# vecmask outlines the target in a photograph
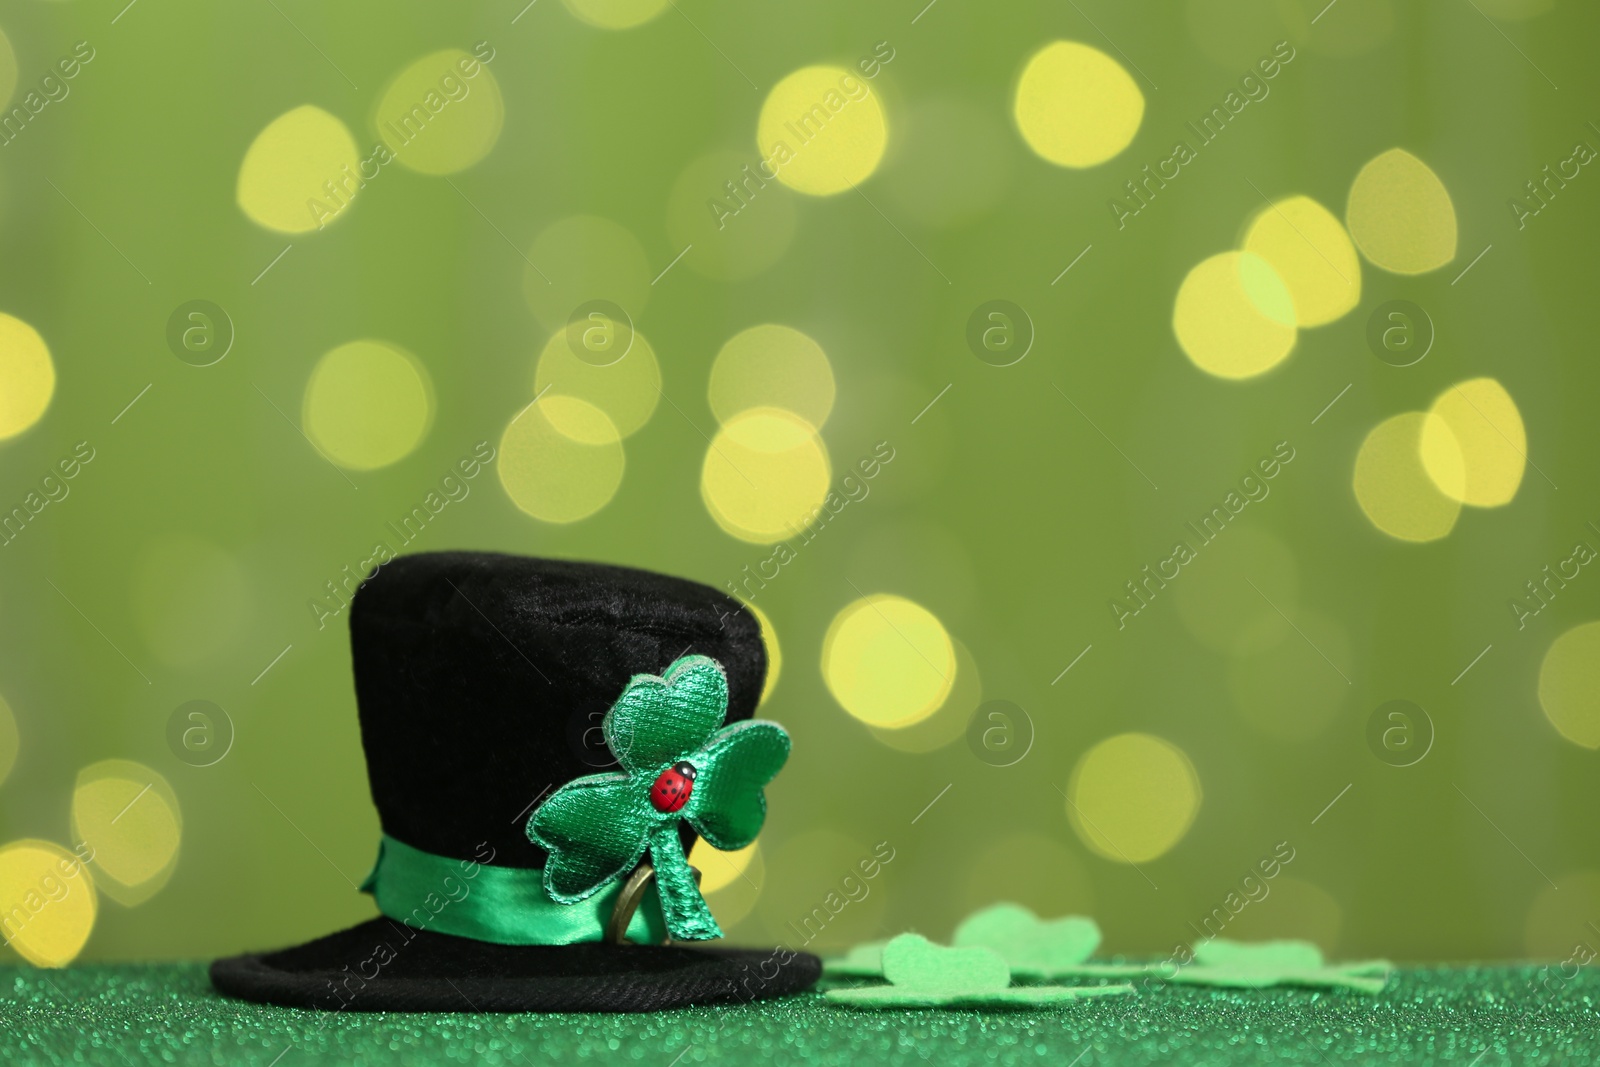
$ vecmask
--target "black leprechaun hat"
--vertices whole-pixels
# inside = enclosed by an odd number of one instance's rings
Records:
[[[737,601],[699,584],[629,568],[450,551],[397,558],[367,579],[355,596],[350,616],[356,695],[371,788],[383,830],[378,860],[364,888],[376,900],[380,917],[296,947],[215,961],[211,981],[223,993],[256,1001],[340,1011],[641,1011],[770,997],[810,987],[821,971],[816,957],[791,951],[718,949],[693,944],[721,935],[684,857],[698,836],[719,849],[742,848],[755,838],[765,817],[764,788],[788,757],[789,737],[775,724],[752,719],[768,666],[757,622]]]

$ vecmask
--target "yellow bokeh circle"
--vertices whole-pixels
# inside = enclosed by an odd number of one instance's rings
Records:
[[[551,395],[527,406],[513,418],[502,435],[496,469],[502,485],[513,503],[529,516],[551,523],[572,523],[591,516],[609,503],[619,489],[625,466],[622,438],[608,416],[590,403],[574,397]]]
[[[696,842],[689,855],[689,864],[702,872],[700,888],[719,925],[726,931],[730,931],[748,916],[755,907],[765,880],[765,861],[760,845],[755,843],[735,852],[720,852],[710,847],[702,838]]]
[[[709,895],[725,888],[746,876],[750,866],[759,860],[760,845],[754,842],[742,849],[729,852],[719,851],[700,837],[689,852],[688,862],[702,872],[699,887],[702,893]]]
[[[983,698],[982,680],[972,653],[961,641],[951,638],[955,653],[955,677],[948,696],[935,711],[911,725],[896,727],[870,727],[874,739],[889,748],[902,752],[920,754],[934,751],[965,735],[974,715],[979,713]]]
[[[887,123],[881,104],[867,81],[848,69],[832,66],[807,66],[787,75],[770,91],[760,110],[756,140],[765,168],[786,185],[804,194],[822,196],[840,193],[867,179],[878,167],[887,143]]]
[[[1341,222],[1323,206],[1306,196],[1293,196],[1275,202],[1257,215],[1243,242],[1243,250],[1259,256],[1270,265],[1289,291],[1297,326],[1314,327],[1335,321],[1356,307],[1360,298],[1360,265],[1356,250]]]
[[[834,405],[836,386],[831,364],[821,346],[806,334],[785,325],[763,324],[742,331],[725,342],[712,365],[707,395],[714,415],[724,423],[739,413],[757,407],[774,407],[792,411],[818,429],[825,423]]]
[[[423,440],[432,422],[434,403],[430,378],[421,363],[404,350],[380,340],[357,340],[332,349],[321,358],[309,377],[303,401],[302,418],[305,431],[321,452],[339,466],[353,470],[370,470],[393,464],[411,453]]]
[[[748,410],[727,421],[716,434],[707,451],[701,474],[701,496],[712,518],[728,534],[751,543],[770,544],[801,533],[816,518],[829,496],[830,466],[827,451],[815,428],[801,417],[782,409],[765,407]]]
[[[1393,148],[1372,159],[1357,173],[1348,196],[1346,222],[1352,239],[1369,261],[1392,273],[1411,275],[1429,272],[1450,263],[1457,251],[1457,219],[1449,192],[1435,173],[1417,157],[1400,148]]]
[[[1463,503],[1478,507],[1494,507],[1509,503],[1515,495],[1525,472],[1527,443],[1524,424],[1515,402],[1499,382],[1491,378],[1478,378],[1456,384],[1439,395],[1430,410],[1434,417],[1424,425],[1422,452],[1426,468],[1440,491]]]
[[[1076,833],[1091,850],[1109,860],[1134,864],[1155,860],[1183,839],[1196,817],[1202,798],[1201,782],[1189,758],[1181,749],[1160,737],[1142,733],[1125,733],[1101,741],[1081,756],[1069,780],[1067,814]]]
[[[1107,161],[1124,150],[1138,132],[1146,103],[1135,81],[1118,62],[1096,48],[1074,41],[1061,40],[1051,43],[1030,56],[1016,86],[1013,111],[1021,135],[1032,150],[1047,161],[1063,167],[1086,168]]]
[[[1249,251],[1221,253],[1204,260],[1188,273],[1181,285],[1174,306],[1173,329],[1181,347],[1192,362],[1203,371],[1221,378],[1240,379],[1256,376],[1274,368],[1289,355],[1297,339],[1294,304],[1288,287],[1267,260]]]
[[[153,769],[129,760],[107,760],[85,767],[77,776],[71,805],[71,826],[74,840],[86,848],[85,854],[97,874],[96,885],[111,898],[127,906],[139,904],[159,891],[169,880],[177,862],[182,835],[182,816],[177,798],[167,780]]]
[[[758,623],[760,635],[766,652],[767,664],[767,671],[758,705],[765,702],[775,687],[781,673],[782,657],[778,636],[768,615],[753,604],[747,602],[742,605],[751,613]]]
[[[72,961],[82,949],[94,927],[98,906],[94,882],[87,867],[71,852],[51,842],[25,838],[0,847],[0,916],[6,943],[30,963],[42,967],[61,967]]]
[[[613,30],[629,29],[654,19],[667,8],[669,0],[562,0],[572,14],[582,21],[597,28]]]
[[[958,667],[953,641],[937,616],[912,600],[891,594],[872,594],[850,603],[836,615],[825,634],[821,664],[823,677],[832,696],[851,716],[872,727],[900,729],[915,725],[935,713],[946,702],[957,679]]]
[[[597,364],[574,353],[572,346],[573,331],[561,330],[551,336],[540,355],[535,374],[535,396],[565,395],[578,398],[605,412],[621,437],[628,437],[644,426],[654,413],[661,397],[661,377],[656,355],[644,335],[632,331],[625,354],[613,362]]]
[[[339,214],[360,191],[360,161],[356,144],[346,124],[323,109],[307,104],[285,113],[266,125],[249,147],[240,166],[236,189],[236,201],[247,216],[264,228],[285,233],[304,233],[317,230]]]
[[[1583,623],[1567,631],[1555,640],[1546,653],[1540,667],[1538,691],[1541,706],[1547,718],[1562,736],[1573,743],[1589,749],[1600,749],[1600,621]]]
[[[1362,511],[1379,530],[1399,540],[1425,542],[1443,538],[1451,532],[1459,515],[1464,476],[1460,449],[1446,423],[1433,413],[1406,412],[1385,420],[1368,433],[1356,457],[1352,487]]]
[[[504,118],[503,99],[495,77],[477,57],[459,49],[446,49],[421,57],[399,72],[386,88],[376,108],[373,121],[378,134],[401,164],[426,175],[452,174],[468,168],[487,155],[499,138]]]
[[[23,321],[8,314],[0,313],[0,440],[11,438],[31,428],[44,414],[53,398],[56,382],[55,368],[47,345],[37,331]]]

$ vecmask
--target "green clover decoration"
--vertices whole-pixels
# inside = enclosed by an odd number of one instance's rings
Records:
[[[668,932],[674,940],[705,940],[723,936],[695,883],[678,834],[683,819],[714,848],[731,852],[753,842],[764,823],[766,805],[763,789],[783,767],[790,749],[790,738],[778,724],[754,719],[723,727],[729,701],[726,675],[716,659],[694,654],[674,661],[662,676],[642,674],[632,677],[601,723],[604,739],[624,771],[576,778],[551,794],[527,821],[528,838],[549,852],[543,886],[552,900],[569,905],[587,899],[634,868],[648,849]]]
[[[1013,903],[998,903],[971,914],[958,926],[952,938],[954,950],[984,950],[1004,961],[1012,979],[1025,982],[1056,981],[1072,978],[1148,978],[1160,982],[1247,989],[1286,986],[1348,989],[1375,995],[1384,989],[1394,965],[1382,959],[1329,964],[1316,944],[1296,939],[1247,943],[1212,937],[1194,943],[1190,963],[1095,962],[1091,959],[1102,938],[1094,920],[1076,915],[1042,921],[1029,908]],[[835,979],[862,978],[887,980],[897,987],[924,980],[897,978],[891,972],[889,946],[893,941],[857,944],[846,956],[825,961],[824,976]],[[845,1000],[872,999],[876,1003],[902,1002],[882,987],[866,987],[832,999]],[[963,957],[925,953],[937,965],[948,969]],[[964,991],[975,995],[983,991],[975,987]]]
[[[1105,984],[1082,986],[1012,985],[1013,971],[1000,953],[988,947],[947,947],[931,943],[919,934],[907,933],[894,937],[875,952],[886,985],[826,989],[824,995],[829,1002],[860,1008],[891,1009],[939,1008],[1024,1009],[1048,1007],[1077,1000],[1134,993],[1132,984]]]

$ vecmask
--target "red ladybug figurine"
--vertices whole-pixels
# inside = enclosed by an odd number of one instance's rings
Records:
[[[697,771],[693,764],[686,761],[681,761],[662,772],[650,790],[650,801],[657,811],[668,814],[677,812],[683,808],[690,797]]]

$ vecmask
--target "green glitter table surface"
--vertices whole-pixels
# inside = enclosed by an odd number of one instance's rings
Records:
[[[260,1006],[221,998],[211,990],[201,964],[83,966],[63,971],[0,968],[0,1060],[8,1064],[358,1064],[443,1064],[643,1063],[663,1067],[710,1063],[851,1064],[1031,1064],[1082,1067],[1110,1064],[1246,1064],[1455,1063],[1478,1066],[1600,1063],[1600,975],[1517,967],[1413,969],[1398,972],[1380,996],[1298,990],[1231,991],[1160,986],[1133,997],[1096,999],[1046,1011],[859,1011],[831,1007],[815,992],[761,1004],[637,1015],[332,1014]]]

